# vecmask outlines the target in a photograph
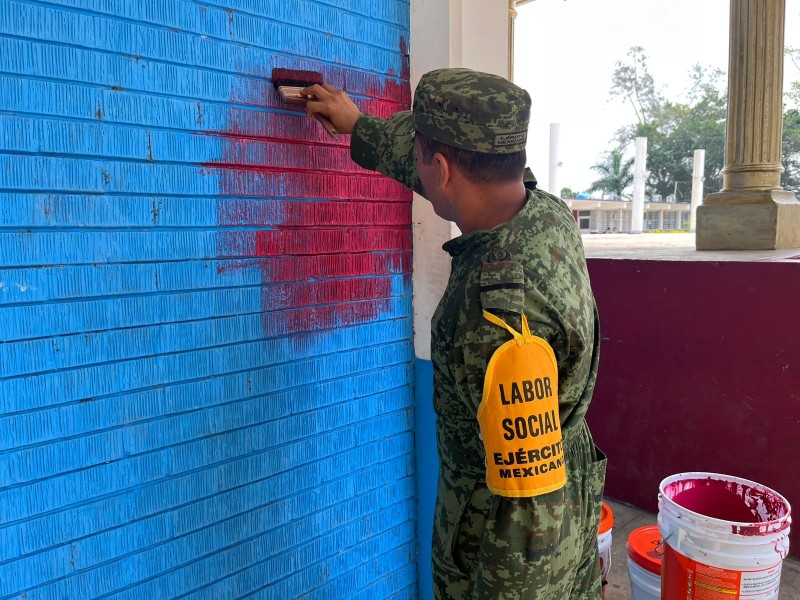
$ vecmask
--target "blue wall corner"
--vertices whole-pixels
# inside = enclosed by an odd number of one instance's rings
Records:
[[[435,426],[436,416],[433,406],[433,370],[431,361],[417,358],[415,362],[415,400],[416,412],[415,437],[417,501],[418,583],[419,600],[433,600],[431,565],[431,546],[434,510],[437,493],[438,475],[439,468]]]

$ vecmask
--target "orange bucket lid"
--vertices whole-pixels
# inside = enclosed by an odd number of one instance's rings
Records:
[[[660,576],[661,572],[661,554],[658,553],[658,548],[661,544],[662,537],[657,526],[646,526],[635,529],[631,532],[628,538],[627,545],[627,553],[631,560],[639,566],[655,574]]]
[[[613,526],[614,522],[613,512],[608,504],[602,501],[601,508],[601,516],[598,534],[603,534],[611,530]]]

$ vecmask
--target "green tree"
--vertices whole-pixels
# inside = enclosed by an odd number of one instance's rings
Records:
[[[781,186],[785,189],[796,192],[800,192],[800,110],[796,109],[789,109],[784,116],[784,121],[782,153],[782,165],[784,168],[781,178]]]
[[[623,154],[623,150],[619,148],[606,153],[603,161],[593,166],[592,169],[598,173],[601,177],[592,183],[589,189],[590,192],[597,191],[601,191],[606,194],[621,198],[630,197],[623,192],[632,184],[633,178],[633,167],[634,159],[632,158],[625,160]]]
[[[786,110],[784,114],[782,142],[782,165],[784,169],[781,178],[781,185],[785,189],[800,193],[800,109],[800,69],[800,48],[786,48],[786,55],[789,60],[786,66],[786,77],[797,76],[798,80],[793,81],[786,97],[789,103],[795,105]]]
[[[787,77],[791,70],[790,65],[794,67],[794,74],[800,74],[800,48],[787,47],[785,50],[785,55],[789,60],[789,64],[786,65]],[[800,80],[796,80],[791,83],[790,90],[787,94],[789,100],[793,102],[796,107],[800,108]]]
[[[618,131],[617,144],[626,145],[639,136],[648,137],[647,168],[649,172],[646,191],[664,196],[675,193],[679,200],[689,201],[691,192],[692,161],[694,149],[706,149],[704,194],[719,190],[721,186],[721,172],[724,162],[724,135],[727,106],[726,95],[720,91],[722,74],[719,70],[710,71],[696,65],[690,73],[692,81],[685,103],[671,101],[656,93],[654,83],[646,69],[646,56],[640,47],[630,49],[629,56],[634,58],[634,65],[618,63],[613,78],[615,87],[620,86],[624,93],[612,88],[611,97],[622,96],[633,105],[639,104],[641,108],[636,111],[637,123]]]
[[[639,124],[646,124],[651,122],[663,100],[656,90],[653,78],[650,74],[647,67],[647,57],[642,47],[636,46],[627,51],[627,61],[616,61],[612,79],[612,86],[610,92],[611,98],[621,98],[633,108]]]
[[[709,72],[695,66],[693,73],[693,86],[688,95],[689,102],[684,104],[665,101],[659,110],[653,122],[645,126],[636,126],[636,136],[648,136],[648,186],[653,192],[665,196],[674,192],[679,200],[689,201],[691,196],[692,162],[694,149],[705,149],[704,194],[720,190],[722,182],[721,171],[724,164],[724,138],[727,108],[726,96],[721,93],[716,83],[722,75],[717,71]]]
[[[576,192],[575,192],[569,187],[563,187],[560,192],[560,197],[563,198],[575,198]]]

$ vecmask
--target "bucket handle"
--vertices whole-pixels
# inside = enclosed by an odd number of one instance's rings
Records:
[[[664,546],[666,543],[672,536],[674,532],[670,532],[670,533],[666,538],[662,538],[656,546],[654,551],[658,556],[663,557],[664,553],[665,553]]]

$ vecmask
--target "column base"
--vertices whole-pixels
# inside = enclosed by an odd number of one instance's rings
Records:
[[[696,250],[767,250],[800,248],[800,203],[793,192],[782,190],[767,190],[758,192],[726,191],[709,195],[697,211]]]

